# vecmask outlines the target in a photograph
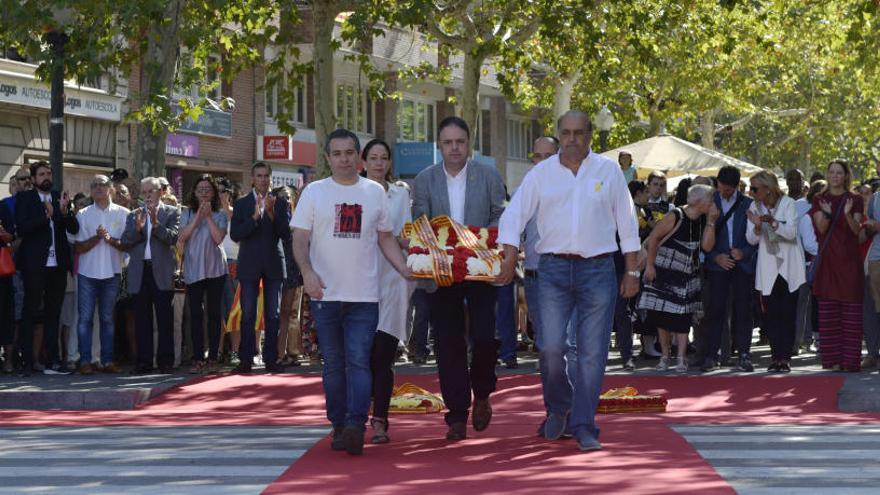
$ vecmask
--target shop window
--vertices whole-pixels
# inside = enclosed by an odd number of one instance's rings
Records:
[[[524,160],[528,160],[528,151],[532,133],[530,122],[523,120],[513,119],[507,121],[507,156],[511,158]]]

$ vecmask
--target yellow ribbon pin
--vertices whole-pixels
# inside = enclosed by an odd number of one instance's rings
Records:
[[[596,183],[594,189],[597,193],[601,191],[603,184],[601,181]]]

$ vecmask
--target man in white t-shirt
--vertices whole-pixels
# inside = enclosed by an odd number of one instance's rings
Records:
[[[113,345],[114,325],[113,312],[117,297],[123,261],[124,247],[120,240],[125,227],[129,210],[112,202],[110,198],[111,182],[107,176],[97,175],[91,180],[90,191],[94,203],[78,212],[77,217],[80,228],[75,238],[74,251],[79,254],[77,275],[79,316],[77,330],[80,359],[78,370],[82,375],[94,373],[91,356],[93,319],[96,304],[99,312],[101,353],[99,365],[104,372],[117,373],[121,371],[113,362]]]
[[[365,427],[371,398],[370,352],[378,321],[379,279],[378,248],[400,273],[407,277],[411,275],[392,230],[385,191],[379,184],[358,175],[360,144],[356,135],[345,129],[337,129],[329,135],[325,149],[332,173],[331,177],[309,184],[303,191],[292,219],[294,256],[302,272],[305,292],[312,298],[311,309],[315,319],[320,349],[324,359],[323,376],[327,415],[334,428],[332,445],[333,450],[345,450],[352,455],[361,455],[363,448]]]

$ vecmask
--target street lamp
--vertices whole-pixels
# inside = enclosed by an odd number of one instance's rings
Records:
[[[57,10],[53,15],[54,24],[46,30],[45,37],[50,46],[52,57],[50,114],[49,123],[49,162],[52,170],[53,180],[53,188],[57,191],[63,191],[63,154],[64,132],[64,105],[65,47],[69,39],[64,29],[73,16],[73,11],[68,8]]]
[[[594,118],[594,123],[599,132],[600,143],[600,152],[606,151],[607,147],[607,141],[609,133],[615,122],[613,115],[606,105],[603,105],[601,109],[597,113]]]

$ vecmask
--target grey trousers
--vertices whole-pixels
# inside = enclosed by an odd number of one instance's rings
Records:
[[[867,348],[867,355],[877,357],[880,353],[880,313],[877,312],[870,288],[870,280],[866,277],[863,307],[863,327],[865,343]]]

